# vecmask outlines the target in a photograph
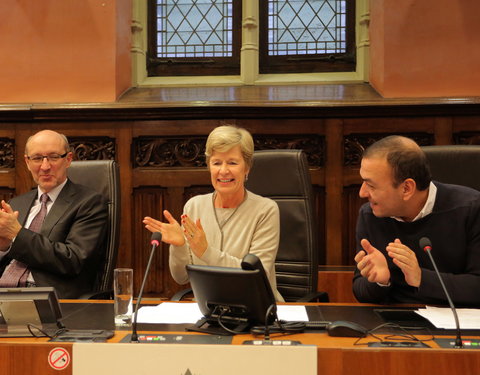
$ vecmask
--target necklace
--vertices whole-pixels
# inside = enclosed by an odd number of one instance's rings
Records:
[[[245,189],[244,193],[244,197],[242,201],[233,211],[229,216],[220,223],[217,213],[217,208],[215,207],[216,191],[213,193],[212,198],[212,203],[214,212],[214,216],[217,224],[220,230],[220,251],[223,251],[223,240],[224,236],[223,229],[224,227],[228,222],[235,214],[240,207],[246,199],[247,195],[247,191]]]

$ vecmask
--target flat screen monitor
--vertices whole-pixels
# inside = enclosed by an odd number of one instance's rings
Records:
[[[245,328],[252,325],[271,324],[276,316],[276,304],[273,293],[264,273],[263,269],[245,269],[209,266],[195,265],[187,265],[187,270],[194,295],[200,310],[209,324],[220,322],[224,324],[241,325],[243,324]],[[270,314],[266,316],[270,308]]]
[[[50,324],[57,324],[62,315],[61,310],[56,293],[53,287],[30,287],[28,288],[0,288],[0,336],[30,336],[31,334],[28,329],[28,325],[33,325],[41,327]]]

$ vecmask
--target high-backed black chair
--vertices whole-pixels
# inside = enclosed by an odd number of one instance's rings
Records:
[[[112,160],[95,160],[93,161],[73,161],[67,171],[68,176],[73,182],[87,186],[104,195],[108,202],[108,225],[105,252],[102,256],[98,271],[96,282],[91,294],[80,297],[83,298],[110,298],[112,294],[113,270],[114,270],[117,258],[120,229],[120,185],[118,164]]]
[[[280,244],[275,264],[278,290],[287,301],[319,301],[328,302],[328,294],[324,292],[317,292],[318,272],[318,257],[319,253],[313,191],[306,156],[302,150],[263,150],[254,152],[253,164],[246,185],[247,189],[259,195],[270,198],[276,201],[280,210]]]
[[[480,173],[478,172],[480,167],[480,145],[440,145],[438,146],[425,146],[421,147],[427,156],[433,180],[441,182],[467,186],[480,191]]]

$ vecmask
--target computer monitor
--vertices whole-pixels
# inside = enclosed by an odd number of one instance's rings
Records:
[[[0,288],[0,336],[31,336],[28,325],[33,325],[43,329],[47,325],[56,325],[61,318],[62,314],[56,293],[53,287],[31,287],[27,288]]]
[[[262,265],[256,256],[250,254],[242,260],[242,268],[235,268],[197,265],[187,265],[187,270],[194,295],[200,310],[204,316],[204,322],[230,327],[235,331],[243,332],[253,325],[271,324],[276,319],[276,301]]]

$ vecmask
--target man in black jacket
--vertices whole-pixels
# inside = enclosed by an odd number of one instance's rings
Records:
[[[362,159],[360,172],[363,182],[359,193],[361,198],[366,198],[370,201],[361,207],[357,223],[357,253],[355,259],[357,266],[353,282],[353,291],[357,299],[362,302],[385,303],[411,303],[448,304],[430,259],[419,246],[419,238],[428,237],[432,243],[432,254],[454,302],[459,305],[480,307],[480,221],[480,192],[466,187],[432,182],[425,154],[412,139],[398,136],[389,136],[375,143],[366,150]]]

